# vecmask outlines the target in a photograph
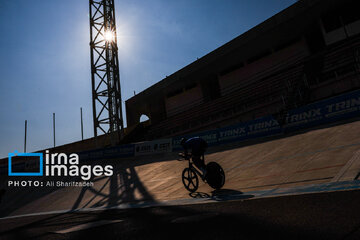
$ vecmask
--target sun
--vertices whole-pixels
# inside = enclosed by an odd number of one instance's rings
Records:
[[[105,31],[104,35],[105,41],[110,42],[114,41],[115,40],[115,36],[114,32],[110,31],[112,30],[108,30],[106,31]]]

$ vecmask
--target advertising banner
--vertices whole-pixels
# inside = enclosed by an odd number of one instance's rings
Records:
[[[287,115],[286,119],[286,123],[287,123],[285,128],[287,132],[292,131],[303,128],[309,127],[354,117],[360,115],[360,90],[328,99],[321,101],[296,109],[290,110]]]
[[[180,151],[182,150],[182,146],[180,144],[181,139],[184,137],[188,139],[196,136],[203,138],[208,144],[210,146],[216,145],[218,142],[218,134],[217,130],[209,130],[211,131],[206,131],[192,134],[181,136],[174,137],[172,140],[173,150],[174,151]]]
[[[263,137],[278,134],[282,132],[281,128],[277,121],[271,116],[259,118],[252,121],[247,122],[219,129],[218,130],[218,143],[227,143],[235,141],[239,141],[250,140],[248,139]]]
[[[135,146],[135,156],[147,155],[152,154],[162,153],[171,152],[172,150],[172,143],[171,139],[158,139],[160,140],[156,140],[147,142],[136,143]]]
[[[268,117],[259,118],[252,121],[241,123],[227,127],[217,129],[193,134],[184,136],[174,137],[173,140],[173,151],[178,151],[182,150],[180,143],[181,138],[185,137],[186,139],[193,137],[198,136],[204,139],[208,144],[210,146],[237,141],[244,141],[249,139],[261,137],[268,136],[281,133],[282,131],[277,121],[271,116],[266,116]]]
[[[273,116],[267,116],[250,121],[218,129],[181,136],[174,137],[172,142],[173,144],[173,151],[181,151],[180,141],[182,137],[190,138],[192,137],[199,136],[208,142],[209,146],[227,143],[244,141],[255,138],[265,137],[298,130],[340,120],[352,118],[360,115],[360,90],[352,92],[307,105],[303,107],[289,111],[286,116],[286,124],[284,128],[282,128]]]
[[[94,150],[90,151],[86,151],[78,153],[79,157],[81,161],[86,161],[98,159],[122,158],[133,157],[134,155],[134,144],[127,144],[125,145],[124,145],[108,148]]]

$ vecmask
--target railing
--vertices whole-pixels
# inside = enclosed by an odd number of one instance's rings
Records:
[[[167,116],[173,116],[180,113],[190,109],[199,105],[203,103],[204,102],[202,96],[201,97],[201,98],[195,100],[190,104],[185,105],[177,108],[173,109],[167,111]]]
[[[227,88],[224,88],[220,91],[222,91],[222,95],[227,95],[230,90],[230,92],[236,89],[256,83],[259,79],[263,79],[271,75],[275,75],[280,73],[284,71],[284,69],[297,65],[303,61],[307,54],[306,52],[302,52],[288,58],[283,62],[266,69],[262,71],[252,75],[246,78],[241,79],[235,84],[234,84]]]
[[[289,96],[300,91],[300,95],[303,89],[297,89],[306,85],[304,78],[304,63],[315,57],[313,56],[306,58],[306,53],[302,52],[288,58],[287,61],[276,65],[243,79],[237,83],[221,89],[222,97],[209,102],[195,102],[191,104],[191,109],[183,111],[184,107],[172,112],[174,115],[166,119],[160,123],[151,127],[149,133],[154,136],[169,136],[177,134],[186,133],[189,129],[194,130],[218,123],[222,121],[240,116],[244,113],[263,108],[271,104],[284,102],[286,103],[285,108],[290,108],[297,105],[299,96]],[[355,52],[359,47],[360,43],[355,41],[334,47],[323,54],[322,59],[322,63],[321,76],[326,77],[326,73],[333,72],[335,77],[341,76],[342,78],[350,73],[356,74],[358,63],[356,59]]]
[[[357,37],[350,42],[346,42],[331,48],[324,53],[321,53],[311,57],[306,61],[310,61],[313,59],[320,58],[322,61],[322,63],[318,70],[319,72],[317,77],[310,82],[311,85],[316,85],[320,83],[334,80],[344,77],[348,75],[356,74],[357,70],[358,61],[356,58],[356,52],[360,45],[360,37]]]
[[[197,106],[187,111],[182,112],[175,116],[170,117],[150,129],[149,134],[155,136],[160,135],[160,136],[178,133],[190,128],[202,127],[245,112],[277,102],[281,101],[281,93],[287,90],[287,82],[292,82],[299,78],[302,72],[302,65],[295,65],[282,70],[282,72],[275,73],[262,79],[255,84],[250,84],[245,87],[229,92],[228,94],[218,99]]]

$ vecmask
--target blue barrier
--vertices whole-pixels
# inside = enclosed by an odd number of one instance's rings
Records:
[[[290,110],[287,115],[286,120],[286,125],[285,129],[287,132],[296,130],[315,126],[323,124],[351,118],[358,116],[360,113],[360,91],[358,90],[350,93],[338,96],[314,103],[297,109]]]
[[[180,145],[180,141],[182,137],[189,138],[196,136],[203,138],[207,142],[209,146],[213,146],[228,143],[242,141],[250,139],[279,134],[283,131],[282,130],[277,121],[271,116],[267,116],[250,121],[234,125],[227,127],[217,129],[204,132],[196,133],[184,136],[173,137],[173,151],[178,151],[182,149]]]
[[[0,175],[7,175],[8,173],[8,166],[7,165],[5,166],[1,166],[0,169]]]
[[[22,162],[18,163],[12,164],[12,168],[13,172],[21,172],[25,171],[25,162]],[[0,175],[8,175],[8,166],[7,164],[2,166],[0,168]]]
[[[280,134],[282,130],[278,122],[271,116],[267,116],[265,117],[259,118],[252,121],[247,122],[219,129],[218,130],[218,143],[228,143],[236,141],[241,141],[273,135]]]
[[[182,149],[182,147],[180,144],[180,142],[183,137],[188,138],[195,137],[193,136],[198,136],[202,138],[207,142],[209,146],[213,146],[218,144],[218,134],[217,130],[210,130],[208,131],[190,134],[183,136],[178,136],[173,138],[172,141],[172,151],[178,151]]]
[[[207,141],[209,146],[214,146],[234,142],[239,142],[257,138],[271,136],[280,134],[284,132],[291,132],[302,129],[316,126],[328,123],[355,117],[360,115],[360,89],[352,92],[324,100],[296,109],[290,110],[287,114],[285,127],[281,127],[273,116],[268,116],[222,128],[175,137],[172,138],[172,151],[181,151],[180,140],[183,136],[187,138],[198,136]],[[101,159],[120,158],[135,157],[135,144],[128,144],[109,148],[80,152],[79,153],[80,162],[84,162]],[[23,171],[25,167],[25,163],[18,163],[13,166],[16,171]],[[8,170],[7,165],[0,168],[0,175],[4,174]]]
[[[184,137],[188,138],[198,136],[206,140],[210,146],[235,142],[239,142],[257,138],[271,136],[283,133],[284,132],[290,132],[302,129],[320,125],[341,120],[352,118],[360,115],[360,89],[352,92],[310,104],[300,108],[291,110],[287,114],[285,127],[281,127],[277,121],[273,116],[267,116],[250,121],[214,130],[196,133],[183,136],[178,136],[173,138],[173,151],[183,150],[180,144],[180,139]]]
[[[78,153],[79,157],[81,161],[89,161],[99,159],[121,158],[133,157],[135,153],[135,145],[133,144],[125,144],[127,145],[123,145],[109,148],[101,149],[86,151]]]

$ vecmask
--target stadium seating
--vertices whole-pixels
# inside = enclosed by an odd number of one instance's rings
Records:
[[[218,123],[227,120],[231,120],[238,121],[239,116],[259,110],[253,117],[259,117],[267,113],[266,108],[273,104],[283,105],[282,110],[285,111],[303,104],[307,98],[311,89],[315,89],[326,84],[337,84],[339,91],[347,91],[350,87],[342,86],[339,85],[360,72],[359,54],[360,50],[359,41],[355,38],[351,44],[347,43],[331,46],[321,52],[314,55],[308,56],[303,52],[299,52],[287,58],[286,61],[277,64],[242,79],[238,75],[234,74],[226,78],[235,77],[236,80],[231,82],[233,84],[224,85],[221,89],[221,96],[214,100],[205,102],[201,99],[195,101],[189,106],[173,109],[169,117],[159,123],[150,127],[148,134],[148,138],[156,138],[181,134],[186,134],[187,132],[206,129],[209,126],[216,127]],[[357,86],[352,83],[352,87]]]

